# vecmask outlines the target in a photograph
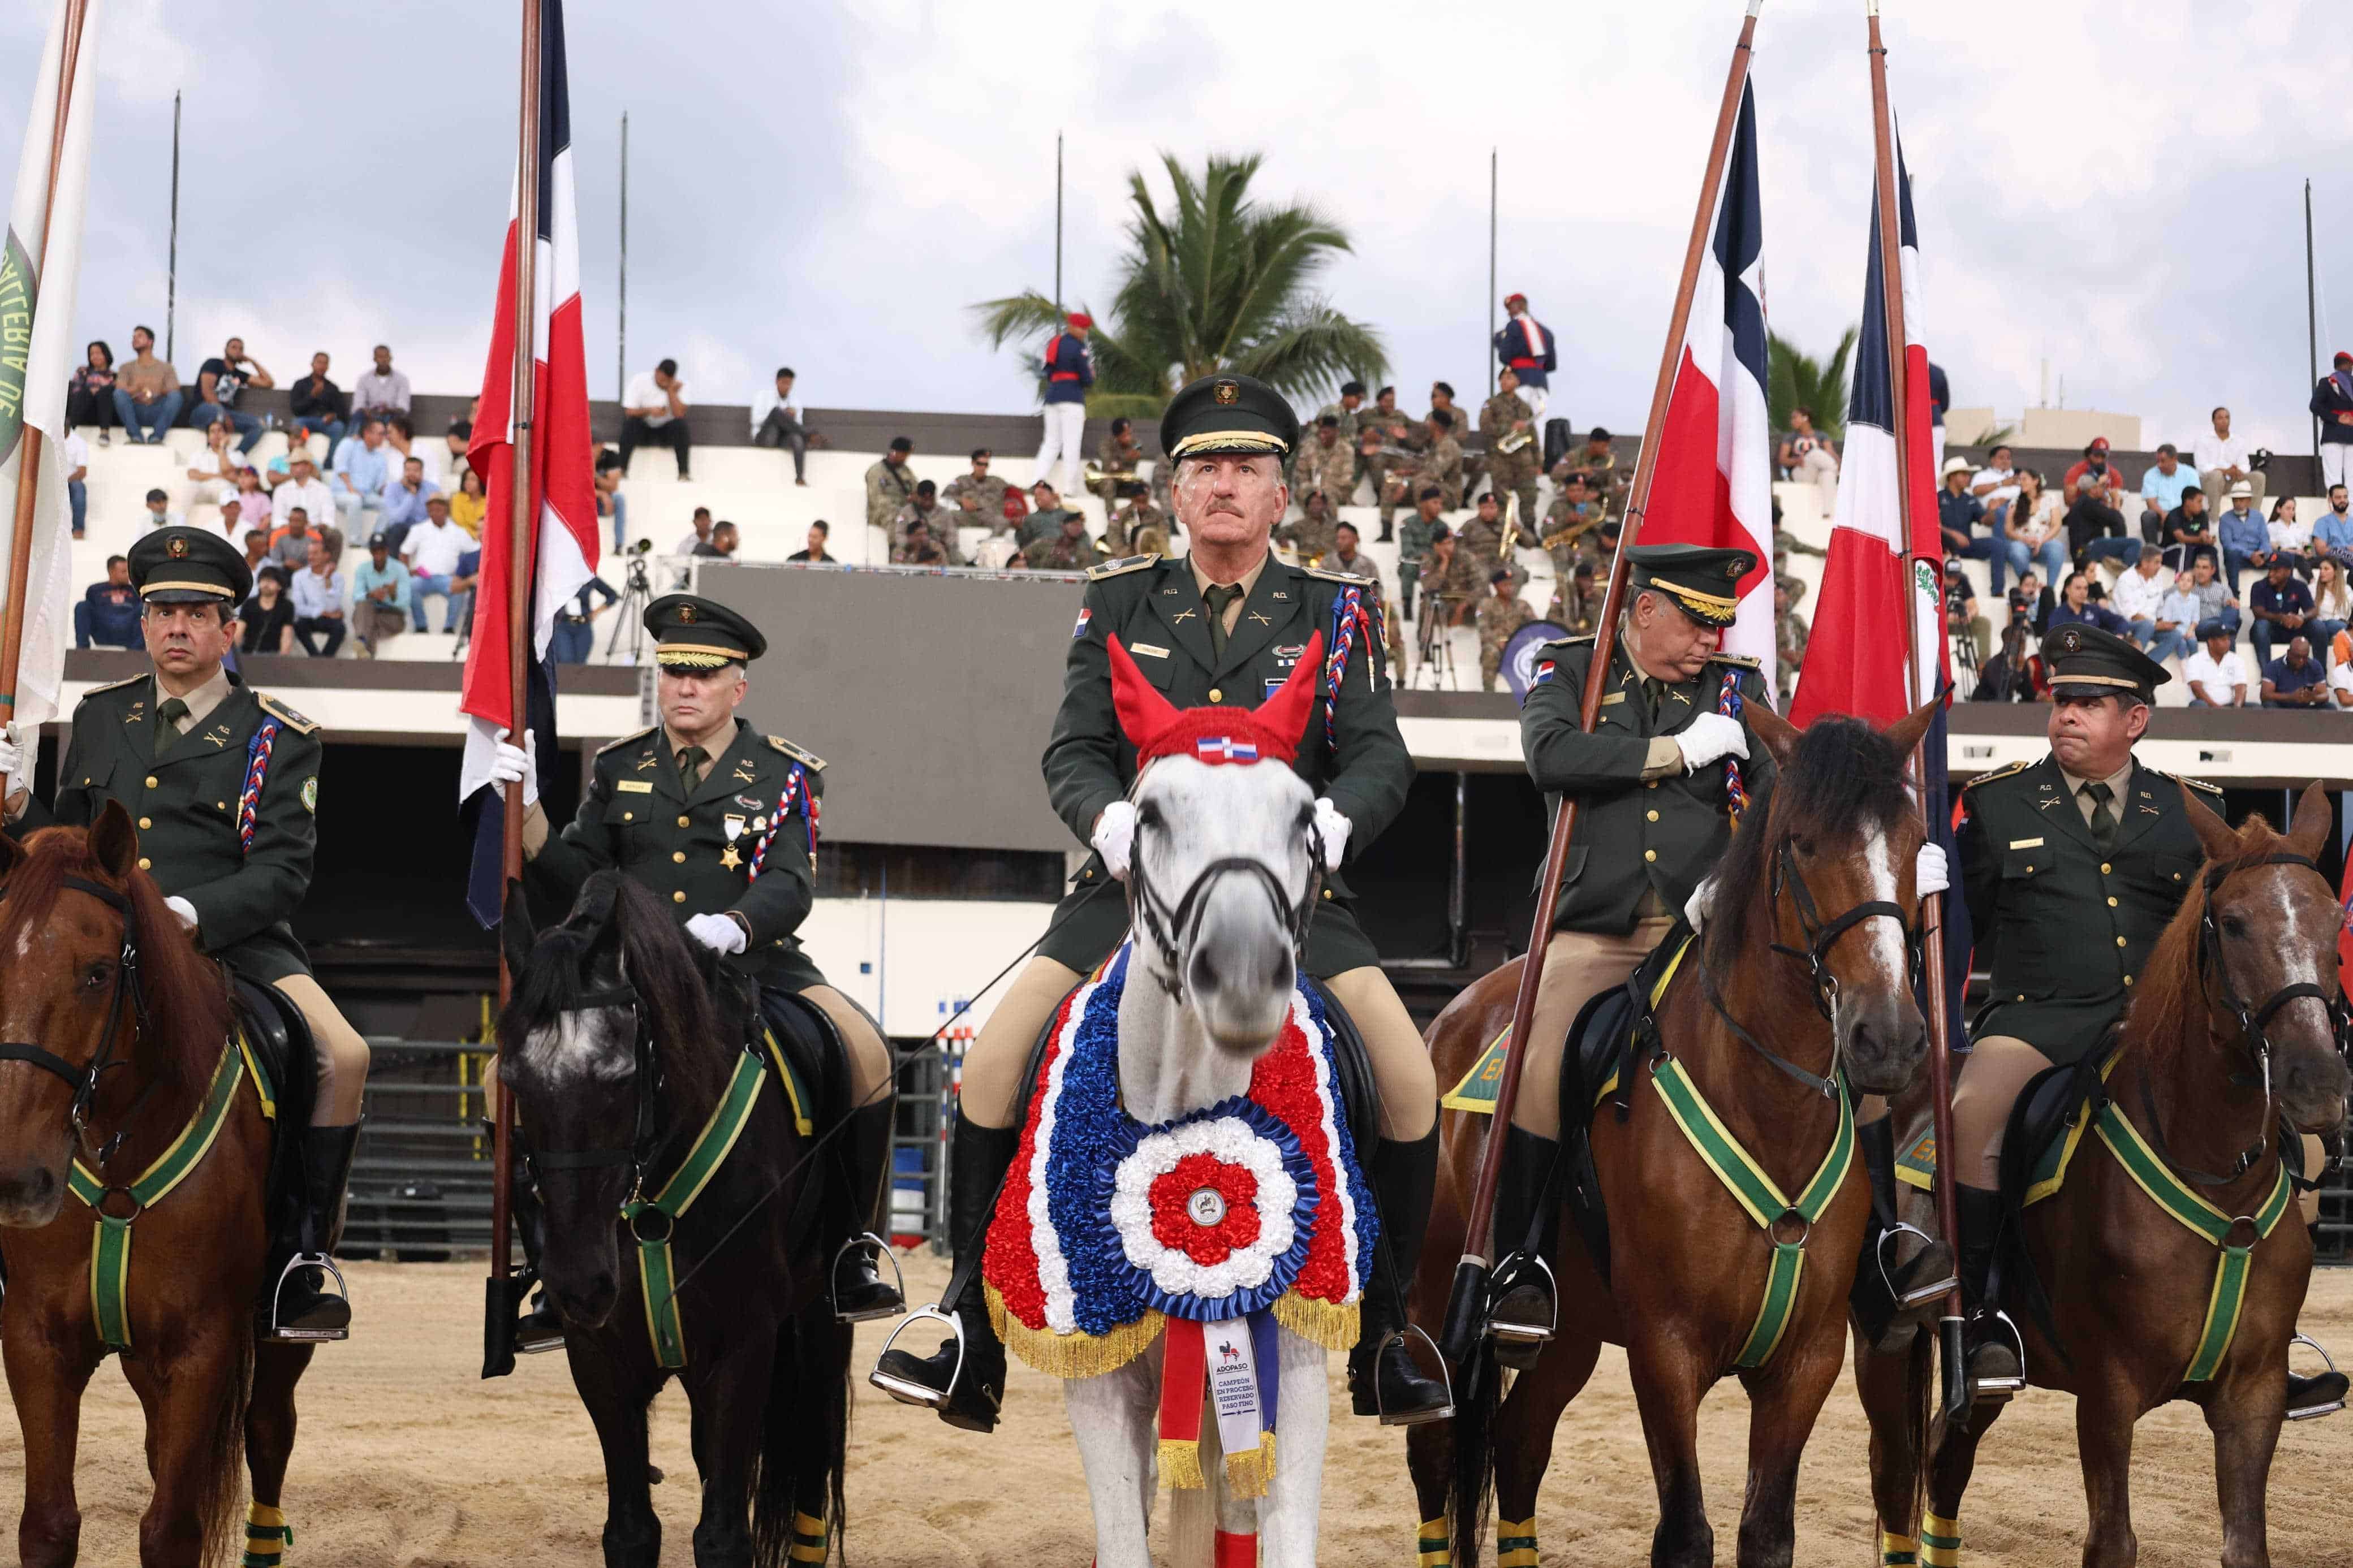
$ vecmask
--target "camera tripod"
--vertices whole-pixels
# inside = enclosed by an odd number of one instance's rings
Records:
[[[607,662],[625,662],[633,666],[642,661],[645,636],[643,615],[652,597],[646,554],[642,552],[628,556],[628,567],[623,594],[614,607],[617,617],[607,641],[606,653]],[[626,634],[628,641],[626,661],[615,657]]]
[[[1447,621],[1451,609],[1461,601],[1459,596],[1424,593],[1418,626],[1412,688],[1442,690],[1453,689],[1455,674],[1452,644]]]

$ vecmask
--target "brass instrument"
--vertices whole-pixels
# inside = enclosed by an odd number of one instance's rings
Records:
[[[1104,470],[1096,462],[1088,462],[1082,468],[1082,486],[1090,490],[1108,481],[1113,483],[1133,481],[1138,478],[1138,470],[1133,468],[1122,470]]]
[[[1535,439],[1534,431],[1520,429],[1506,433],[1494,443],[1495,450],[1499,453],[1506,455],[1515,454],[1529,445]]]

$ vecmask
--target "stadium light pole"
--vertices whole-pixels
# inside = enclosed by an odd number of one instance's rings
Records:
[[[1487,292],[1489,315],[1487,342],[1482,354],[1487,363],[1487,395],[1492,396],[1495,394],[1497,374],[1493,344],[1495,331],[1496,291],[1499,285],[1497,263],[1499,176],[1498,149],[1491,145],[1490,261],[1490,281]]]
[[[174,120],[170,187],[170,206],[167,263],[166,362],[174,360],[176,282],[176,256],[181,157],[182,94],[175,89],[174,106]]]
[[[2307,293],[2307,384],[2317,385],[2316,276],[2315,259],[2315,239],[2311,182],[2308,176],[2303,184]],[[2316,482],[2319,479],[2319,452],[2321,424],[2319,416],[2314,414],[2311,417],[2311,440]]]
[[[619,212],[617,352],[617,400],[625,396],[626,378],[627,263],[628,234],[628,114],[624,110],[620,121]]]

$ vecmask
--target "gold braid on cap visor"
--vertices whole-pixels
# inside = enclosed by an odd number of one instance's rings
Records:
[[[1713,625],[1730,625],[1736,619],[1738,605],[1735,599],[1703,594],[1676,584],[1654,577],[1636,585],[1640,588],[1666,594],[1696,616]]]
[[[140,585],[139,592],[142,600],[159,592],[190,592],[202,594],[224,602],[232,601],[235,595],[232,589],[223,582],[151,581]]]
[[[1277,437],[1265,432],[1243,430],[1201,432],[1180,439],[1170,455],[1174,458],[1214,453],[1249,453],[1268,452],[1288,454],[1289,445]]]
[[[662,666],[691,669],[712,669],[732,662],[741,662],[748,658],[746,651],[709,645],[658,643],[656,650],[657,662]]]

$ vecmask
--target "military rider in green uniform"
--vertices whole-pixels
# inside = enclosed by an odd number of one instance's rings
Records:
[[[818,818],[826,763],[786,740],[756,731],[735,712],[749,689],[745,668],[765,651],[765,637],[748,619],[714,600],[674,593],[653,601],[643,614],[659,667],[659,725],[607,745],[596,754],[590,785],[573,821],[555,836],[535,798],[528,804],[523,843],[533,882],[567,901],[593,871],[613,868],[666,898],[687,935],[756,980],[771,1010],[775,993],[796,993],[826,1013],[848,1050],[850,1183],[861,1221],[878,1223],[890,1173],[894,1082],[891,1052],[869,1015],[826,982],[794,934],[813,906]],[[846,1321],[892,1315],[903,1308],[898,1292],[875,1272],[881,1241],[871,1235],[839,1264],[831,1283],[837,1314]],[[523,750],[501,742],[490,776],[497,784],[531,777]],[[546,1331],[535,1316],[523,1324],[526,1342]]]
[[[1068,658],[1063,700],[1042,764],[1057,813],[1093,849],[1039,952],[1014,981],[966,1058],[951,1163],[951,1232],[963,1262],[982,1244],[995,1195],[1018,1143],[1016,1096],[1032,1046],[1063,997],[1120,942],[1128,924],[1125,900],[1110,885],[1126,875],[1134,834],[1134,752],[1119,730],[1109,675],[1107,637],[1117,634],[1145,677],[1176,707],[1259,706],[1286,680],[1319,630],[1329,654],[1340,626],[1350,627],[1336,700],[1320,694],[1293,765],[1313,789],[1330,870],[1301,963],[1340,1002],[1364,1037],[1382,1105],[1382,1133],[1366,1161],[1385,1237],[1348,1371],[1356,1411],[1398,1424],[1440,1418],[1451,1411],[1443,1384],[1421,1375],[1403,1342],[1385,1343],[1396,1322],[1397,1283],[1410,1282],[1428,1215],[1437,1162],[1435,1082],[1425,1047],[1353,913],[1341,858],[1376,837],[1400,811],[1412,776],[1385,666],[1377,584],[1345,574],[1291,566],[1272,557],[1269,541],[1289,501],[1283,466],[1298,441],[1298,419],[1277,392],[1245,375],[1219,374],[1190,384],[1171,401],[1159,434],[1176,470],[1173,499],[1193,553],[1182,559],[1139,556],[1092,569]],[[893,1349],[876,1366],[876,1384],[905,1402],[933,1405],[950,1424],[984,1432],[997,1424],[1006,1366],[975,1271],[955,1310],[965,1336],[961,1376],[953,1342],[928,1359]]]
[[[305,1342],[344,1338],[351,1316],[347,1300],[326,1289],[324,1255],[340,1233],[343,1205],[358,1136],[370,1049],[311,977],[306,952],[288,924],[311,880],[322,746],[315,723],[242,683],[223,663],[237,635],[237,607],[251,591],[251,575],[240,552],[218,533],[180,525],[147,532],[127,552],[132,582],[142,600],[142,630],[153,671],[90,691],[76,709],[53,805],[18,793],[6,803],[12,832],[56,825],[88,827],[109,800],[119,801],[138,826],[142,868],[201,948],[243,977],[273,985],[302,1013],[317,1063],[316,1092],[304,1152],[304,1232],[271,1306],[276,1335]],[[13,735],[0,748],[0,773],[26,778]]]
[[[1998,1162],[2015,1098],[2037,1071],[2094,1052],[2126,1006],[2155,945],[2200,874],[2205,850],[2187,815],[2190,790],[2219,814],[2223,805],[2217,786],[2142,766],[2133,755],[2168,671],[2125,638],[2088,625],[2058,627],[2042,644],[2052,679],[2048,756],[1987,773],[1965,786],[1957,843],[1960,874],[1979,953],[1989,962],[1989,1001],[1972,1021],[1973,1046],[1953,1096],[1961,1279],[1972,1309],[1983,1303],[2000,1215]],[[1974,1333],[1968,1369],[1974,1379],[2015,1378],[2021,1373],[2006,1336]],[[2288,1408],[2315,1401],[2322,1378],[2290,1377]],[[2319,1140],[2306,1139],[2306,1170],[2320,1169]]]

